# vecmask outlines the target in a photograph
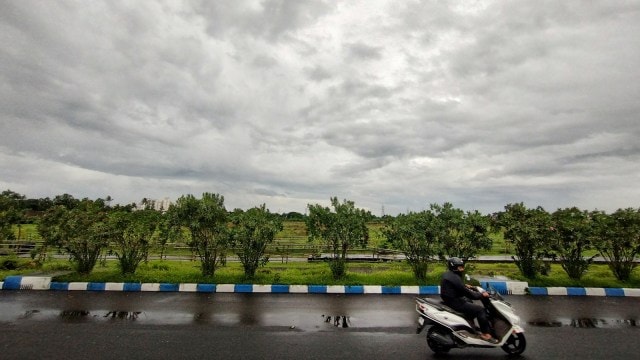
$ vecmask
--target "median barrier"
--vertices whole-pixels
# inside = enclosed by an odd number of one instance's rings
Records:
[[[337,294],[356,295],[360,294],[417,295],[425,296],[432,295],[440,295],[440,286],[396,286],[374,285],[293,285],[273,284],[269,285],[255,284],[205,284],[183,283],[179,284],[167,283],[142,283],[52,282],[51,277],[31,276],[8,276],[0,285],[1,290],[49,290],[56,291],[133,292],[189,292],[212,293],[261,293],[284,294]],[[503,295],[561,296],[640,297],[640,289],[630,288],[593,288],[571,287],[529,287],[526,282],[512,281],[494,281],[487,280],[479,282],[484,289],[491,287]]]

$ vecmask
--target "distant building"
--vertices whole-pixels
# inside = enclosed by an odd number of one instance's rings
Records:
[[[160,200],[144,198],[138,203],[135,205],[137,210],[150,209],[163,212],[168,211],[169,207],[173,202],[167,197]]]

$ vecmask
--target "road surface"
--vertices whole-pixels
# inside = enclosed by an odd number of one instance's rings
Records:
[[[0,359],[147,359],[213,358],[218,359],[422,359],[433,357],[423,335],[415,335],[416,318],[412,295],[334,295],[322,294],[142,293],[67,291],[0,291],[0,308]],[[619,359],[636,358],[640,350],[640,330],[637,326],[640,316],[640,298],[532,296],[509,296],[506,300],[512,303],[522,318],[528,344],[524,359]],[[446,358],[502,359],[505,354],[499,349],[454,349]]]

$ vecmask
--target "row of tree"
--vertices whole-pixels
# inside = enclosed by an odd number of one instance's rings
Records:
[[[202,275],[213,276],[218,266],[224,263],[230,249],[236,250],[248,278],[253,277],[258,267],[269,259],[265,255],[266,246],[274,240],[276,233],[282,229],[282,221],[279,216],[270,213],[264,205],[244,211],[238,210],[228,213],[224,206],[224,198],[218,194],[204,193],[200,199],[190,195],[183,196],[165,212],[148,209],[138,210],[108,208],[102,201],[82,200],[71,209],[59,204],[47,210],[38,222],[38,230],[46,244],[64,249],[70,256],[79,273],[91,273],[104,250],[110,246],[118,261],[122,274],[134,273],[139,265],[147,257],[153,243],[160,246],[162,256],[167,243],[179,239],[184,239],[200,259]]]
[[[271,213],[262,205],[245,211],[238,209],[228,212],[224,206],[224,198],[218,194],[204,193],[200,199],[190,195],[183,196],[165,212],[155,211],[150,208],[136,211],[134,206],[110,206],[108,200],[78,200],[66,195],[61,196],[39,217],[38,230],[47,244],[65,249],[71,256],[79,272],[90,272],[104,249],[109,245],[113,246],[123,273],[132,273],[147,255],[153,243],[161,248],[161,257],[168,242],[184,239],[200,258],[203,275],[213,275],[218,266],[223,265],[230,251],[236,252],[248,277],[253,277],[258,267],[267,263],[266,247],[274,241],[276,233],[282,229],[282,219],[291,216],[305,220],[310,241],[321,242],[333,253],[329,263],[334,278],[345,275],[347,254],[351,248],[367,246],[369,233],[367,224],[376,218],[368,211],[357,208],[352,201],[331,198],[331,208],[309,203],[308,214],[290,213],[285,216]],[[600,211],[585,211],[575,208],[560,209],[550,214],[541,207],[527,208],[521,203],[506,205],[504,211],[489,215],[458,209],[448,202],[442,205],[432,204],[428,210],[385,217],[383,231],[390,247],[403,251],[417,279],[425,280],[431,262],[453,256],[469,259],[492,247],[491,234],[500,233],[513,248],[515,263],[526,278],[534,278],[545,271],[550,259],[558,261],[571,279],[580,279],[588,269],[595,256],[599,254],[605,259],[616,277],[626,281],[637,264],[635,259],[640,252],[640,209],[622,209],[610,214]],[[9,190],[0,194],[0,231],[8,234],[9,225],[20,219],[18,203],[25,198]]]
[[[635,260],[640,252],[640,209],[620,209],[611,214],[600,211],[585,211],[575,208],[559,209],[551,214],[542,208],[527,208],[521,203],[506,205],[504,211],[486,217],[476,212],[464,212],[447,203],[442,206],[434,204],[429,210],[399,215],[388,222],[384,233],[394,245],[405,253],[416,277],[423,280],[426,276],[428,263],[433,259],[455,256],[465,259],[474,258],[481,250],[492,248],[491,233],[502,232],[505,240],[513,246],[514,260],[524,277],[532,279],[545,272],[549,260],[558,261],[569,277],[578,280],[583,276],[596,256],[601,255],[606,261],[616,278],[623,281],[628,280],[637,264]]]

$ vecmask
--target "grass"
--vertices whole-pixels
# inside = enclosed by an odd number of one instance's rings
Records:
[[[270,263],[259,269],[253,279],[246,279],[241,264],[236,262],[230,262],[226,266],[218,268],[213,277],[202,276],[198,262],[182,261],[161,261],[157,260],[141,265],[135,275],[121,275],[115,261],[108,262],[106,266],[97,266],[90,275],[82,275],[75,273],[71,273],[54,277],[54,281],[71,282],[129,282],[152,283],[197,283],[240,284],[244,283],[261,284],[311,285],[315,284],[330,285],[414,285],[416,282],[405,263],[373,264],[349,264],[347,276],[339,280],[333,279],[328,265],[324,263],[293,262],[288,264]]]
[[[33,261],[15,258],[18,268],[14,270],[0,270],[0,279],[13,275],[53,274],[53,281],[68,282],[123,282],[146,283],[194,283],[233,284],[250,283],[254,284],[323,285],[376,285],[393,286],[438,285],[445,268],[441,263],[432,264],[426,281],[418,282],[414,277],[408,264],[404,262],[358,263],[348,263],[346,276],[338,280],[333,279],[328,264],[321,262],[291,262],[287,263],[271,262],[259,269],[253,279],[245,278],[241,264],[237,262],[230,262],[225,266],[218,268],[214,276],[205,277],[201,274],[199,261],[178,261],[156,260],[141,264],[135,274],[121,275],[116,261],[107,261],[105,265],[97,265],[91,274],[83,275],[73,272],[70,262],[63,260],[49,260],[39,267]],[[636,269],[628,282],[621,282],[614,277],[607,265],[591,265],[584,277],[578,281],[570,279],[559,265],[553,264],[548,276],[540,276],[533,280],[523,278],[514,263],[468,263],[467,272],[474,276],[504,276],[516,280],[527,281],[530,286],[589,287],[609,287],[640,288],[640,270]]]
[[[278,260],[286,255],[307,257],[312,251],[317,251],[319,244],[310,244],[307,239],[306,225],[301,221],[284,221],[283,230],[277,234],[272,250],[271,260],[265,267],[260,268],[254,279],[246,279],[240,264],[236,262],[229,262],[227,266],[218,268],[214,277],[202,277],[200,270],[200,263],[196,261],[182,261],[154,260],[140,266],[134,275],[121,275],[115,261],[107,261],[106,266],[98,265],[90,275],[82,275],[74,273],[70,263],[65,260],[48,260],[39,266],[36,262],[28,259],[9,256],[0,256],[0,279],[13,275],[50,274],[69,273],[53,277],[55,281],[65,281],[165,283],[201,283],[232,284],[243,283],[266,284],[282,284],[371,285],[437,285],[444,268],[441,264],[432,264],[426,282],[419,283],[414,277],[410,267],[404,262],[372,263],[348,263],[346,276],[339,280],[333,279],[327,263],[289,262],[285,264]],[[503,276],[516,280],[527,281],[531,286],[588,287],[617,287],[640,288],[640,270],[636,269],[628,282],[621,282],[614,277],[607,265],[592,265],[582,279],[578,281],[570,279],[562,269],[560,265],[552,264],[549,276],[540,276],[536,279],[524,279],[514,263],[469,263],[468,270],[471,274],[485,276]],[[493,246],[491,250],[482,252],[478,255],[501,255],[510,254],[511,250],[501,234],[492,234]],[[369,223],[370,248],[382,248],[385,242],[381,223]],[[35,225],[25,224],[20,229],[22,239],[34,238],[37,233]],[[167,254],[190,257],[191,251],[183,247],[169,247]],[[13,259],[17,268],[12,270],[3,270],[2,263],[8,259]]]

